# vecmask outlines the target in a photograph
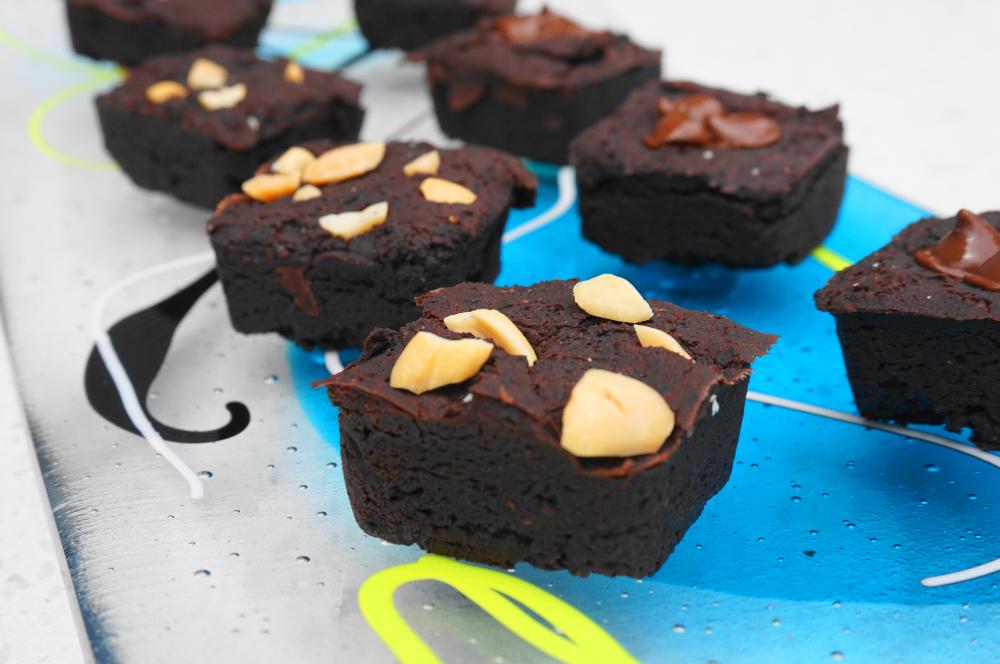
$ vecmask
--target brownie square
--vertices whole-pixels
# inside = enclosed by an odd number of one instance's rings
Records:
[[[287,197],[264,203],[240,193],[226,198],[207,225],[234,328],[243,333],[277,332],[305,347],[343,348],[359,346],[374,326],[399,326],[419,316],[413,298],[428,290],[465,281],[492,281],[498,272],[501,238],[510,208],[532,206],[537,182],[518,159],[488,148],[437,149],[440,163],[433,177],[464,185],[477,196],[472,204],[440,203],[427,200],[421,188],[429,173],[404,174],[403,166],[435,149],[426,143],[389,143],[377,168],[356,178],[320,186],[316,198],[296,201]],[[389,212],[383,223],[350,240],[332,234],[319,223],[326,215],[357,211],[385,201]],[[317,157],[335,146],[329,140],[305,144],[304,148]],[[271,172],[274,161],[262,165],[260,173]]]
[[[316,138],[356,140],[365,114],[359,105],[360,86],[334,73],[306,69],[286,60],[269,61],[258,58],[252,51],[212,45],[198,52],[157,57],[129,71],[128,77],[122,84],[97,98],[96,105],[107,149],[137,186],[164,192],[199,206],[213,208],[224,196],[240,190],[240,185],[265,160],[291,146]],[[223,67],[224,81],[217,89],[192,89],[187,82],[196,60]],[[158,91],[176,86],[177,95],[161,101],[150,98]],[[203,100],[215,101],[221,93],[223,107],[207,107]],[[236,104],[232,104],[242,90],[245,94]],[[224,96],[236,92],[236,98]]]
[[[516,0],[354,0],[355,14],[361,31],[371,48],[394,48],[412,50],[444,36],[472,26],[481,18],[509,14],[514,11]]]
[[[641,48],[622,35],[588,30],[559,15],[544,10],[541,14],[481,20],[476,28],[434,42],[419,54],[428,63],[428,79],[439,124],[447,135],[470,142],[494,146],[537,161],[567,164],[569,143],[578,133],[612,111],[630,91],[645,82],[660,78],[660,51]]]
[[[633,93],[612,115],[585,131],[573,142],[571,162],[576,167],[583,234],[587,239],[635,264],[660,259],[688,264],[716,261],[740,267],[763,267],[783,262],[798,263],[827,236],[836,219],[846,180],[847,151],[837,107],[814,111],[780,104],[762,94],[745,95],[685,82],[649,83]],[[777,130],[777,140],[759,147],[735,147],[698,125],[694,134],[655,148],[646,143],[663,116],[663,106],[674,107],[697,96],[711,98],[727,117],[748,118],[747,113]]]
[[[271,10],[272,0],[146,0],[67,0],[66,9],[73,50],[88,57],[115,61],[124,65],[134,65],[154,55],[194,50],[212,43],[251,48],[255,46]]]
[[[432,292],[417,299],[423,317],[397,331],[379,328],[367,339],[361,358],[325,382],[332,402],[339,406],[342,463],[348,493],[357,522],[367,533],[401,545],[416,544],[431,552],[507,567],[523,560],[541,568],[640,577],[655,573],[711,498],[729,478],[740,429],[751,362],[766,351],[776,338],[755,332],[721,317],[651,300],[653,318],[644,324],[670,333],[694,360],[662,348],[642,348],[632,325],[590,316],[574,303],[574,281],[547,281],[528,287],[499,288],[483,284],[465,284]],[[589,369],[611,370],[643,382],[665,400],[677,416],[673,431],[655,452],[622,457],[575,456],[561,445],[562,415],[575,385]],[[446,328],[444,317],[480,308],[500,310],[522,332],[538,356],[533,365],[498,348],[472,379],[419,394],[390,387],[390,375],[406,344],[421,330],[450,339],[464,338]]]
[[[848,375],[859,412],[866,417],[905,423],[942,424],[952,432],[970,428],[973,442],[986,449],[1000,449],[1000,406],[995,397],[1000,386],[1000,293],[921,265],[914,254],[934,246],[958,227],[958,217],[922,219],[900,232],[889,244],[842,271],[814,296],[819,309],[834,314]],[[972,215],[987,229],[1000,228],[1000,211],[974,215],[963,211],[959,216]]]

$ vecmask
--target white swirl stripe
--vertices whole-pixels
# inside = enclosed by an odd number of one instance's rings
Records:
[[[324,362],[326,369],[330,372],[331,376],[340,373],[344,368],[339,356],[339,350],[332,350],[324,353]]]
[[[112,299],[124,290],[137,283],[165,273],[214,260],[214,252],[210,251],[155,266],[135,273],[111,286],[98,299],[94,307],[91,328],[96,347],[120,396],[124,408],[130,420],[152,449],[168,462],[188,482],[191,499],[201,499],[205,493],[203,483],[178,455],[171,450],[147,418],[130,379],[121,362],[103,322],[105,310]]]
[[[504,233],[502,241],[505,245],[540,229],[558,219],[571,209],[577,198],[575,178],[575,173],[572,167],[565,166],[560,168],[557,175],[558,193],[557,201],[545,212],[529,221],[524,223],[513,229]]]
[[[751,391],[747,395],[747,399],[766,404],[879,430],[937,445],[975,458],[1000,469],[1000,458],[970,445],[939,436],[908,428],[867,419],[862,417],[788,399]],[[1000,558],[980,565],[954,572],[922,579],[921,584],[928,587],[943,586],[967,581],[1000,571]]]

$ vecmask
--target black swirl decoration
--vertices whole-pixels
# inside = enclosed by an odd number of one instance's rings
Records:
[[[172,339],[181,321],[199,299],[218,279],[214,269],[180,291],[160,302],[118,321],[109,330],[110,339],[132,384],[147,418],[164,440],[181,443],[206,443],[220,441],[237,435],[246,429],[250,422],[250,411],[242,402],[232,402],[225,404],[231,418],[220,428],[204,431],[189,431],[168,426],[156,420],[149,412],[146,403],[150,388],[165,361]],[[95,345],[90,354],[85,371],[85,390],[89,402],[96,412],[114,425],[138,435],[138,431],[127,415],[118,391]]]

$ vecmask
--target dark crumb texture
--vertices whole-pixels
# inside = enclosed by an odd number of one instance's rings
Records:
[[[426,143],[390,143],[380,167],[363,177],[321,187],[322,198],[299,202],[284,199],[265,204],[240,195],[228,198],[207,225],[234,328],[245,333],[277,332],[305,347],[340,348],[358,346],[375,326],[398,326],[419,316],[413,297],[432,289],[469,280],[491,281],[498,273],[500,242],[509,209],[533,205],[536,181],[519,160],[488,148],[471,147],[440,151],[441,163],[437,176],[463,185],[478,195],[473,205],[431,203],[424,199],[418,187],[426,175],[404,176],[404,164],[434,148]],[[389,202],[389,216],[384,223],[350,241],[334,236],[318,225],[325,214],[359,210],[382,201]],[[318,156],[335,144],[317,141],[303,146]]]
[[[513,12],[517,0],[354,0],[355,15],[362,33],[372,48],[395,48],[410,50],[420,47],[436,39],[472,26],[481,18],[509,14]]]
[[[847,151],[837,107],[816,111],[779,104],[763,95],[744,95],[684,82],[650,83],[637,90],[613,114],[581,134],[573,143],[571,161],[576,169],[584,237],[635,264],[661,259],[688,264],[716,261],[736,266],[759,267],[802,261],[827,235],[835,222],[846,181]],[[777,143],[757,148],[714,148],[673,144],[654,149],[642,143],[658,121],[657,100],[661,97],[674,99],[694,93],[707,93],[721,100],[727,112],[756,112],[776,120],[782,133]]]
[[[469,142],[491,145],[531,159],[560,164],[568,163],[570,141],[581,131],[610,113],[633,89],[660,76],[660,51],[641,48],[622,35],[589,31],[569,37],[543,39],[532,43],[511,43],[497,30],[497,20],[482,20],[475,29],[436,41],[418,55],[428,62],[428,79],[439,124],[446,134]]]
[[[520,561],[582,575],[593,573],[641,577],[655,573],[708,501],[728,480],[741,424],[751,361],[765,353],[776,338],[749,330],[722,318],[653,300],[654,318],[646,324],[668,331],[689,351],[695,362],[663,349],[641,348],[631,325],[591,317],[575,306],[571,281],[552,281],[529,287],[498,288],[480,284],[464,284],[417,298],[424,316],[399,331],[377,329],[367,341],[362,358],[325,382],[333,402],[340,407],[341,452],[348,492],[358,524],[368,533],[399,544],[417,544],[429,551],[506,567]],[[561,415],[573,386],[590,367],[615,371],[640,379],[661,393],[677,414],[677,427],[657,453],[625,458],[577,458],[560,447]],[[530,369],[524,360],[497,349],[478,375],[469,381],[418,396],[388,386],[389,372],[406,343],[420,329],[450,338],[461,338],[444,327],[443,316],[478,308],[499,309],[519,327],[540,357]]]
[[[816,295],[817,308],[834,314],[848,373],[859,412],[866,417],[908,423],[943,424],[952,432],[971,427],[973,442],[986,449],[1000,449],[1000,405],[995,398],[1000,365],[1000,292],[987,291],[919,265],[913,255],[916,250],[933,246],[955,227],[955,218],[928,218],[914,223],[897,235],[888,245],[835,275]],[[983,213],[983,219],[1000,229],[1000,212]]]
[[[270,12],[273,0],[115,0],[67,0],[66,5],[68,23],[74,51],[91,58],[109,60],[130,66],[156,55],[194,50],[212,43],[221,43],[238,47],[254,48]]]
[[[252,51],[214,45],[193,53],[155,58],[131,70],[125,83],[97,98],[97,107],[107,149],[130,178],[140,187],[164,192],[196,205],[212,209],[224,196],[237,191],[260,163],[290,146],[322,137],[345,141],[357,138],[365,112],[359,106],[360,86],[334,73],[304,70],[305,80],[297,84],[284,79],[286,60],[269,61],[258,58]],[[197,91],[189,91],[187,97],[158,104],[146,99],[146,89],[164,79],[184,84],[192,64],[198,58],[206,58],[228,69],[227,85],[246,84],[247,97],[231,109],[208,110],[199,103]]]

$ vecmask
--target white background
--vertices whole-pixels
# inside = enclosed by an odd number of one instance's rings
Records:
[[[961,207],[979,210],[1000,208],[997,157],[1000,149],[1000,4],[991,0],[843,0],[836,5],[806,0],[697,0],[686,2],[655,0],[553,0],[549,3],[596,27],[608,24],[631,33],[640,44],[665,46],[668,74],[745,91],[767,90],[782,100],[816,106],[840,102],[851,148],[851,171],[931,210],[951,214]],[[0,352],[0,664],[31,662],[76,662],[82,658],[50,528],[50,509],[41,492],[36,463],[26,436],[4,352]],[[0,48],[0,67],[25,66],[18,56]],[[17,11],[17,3],[6,2],[0,10],[0,26],[4,25],[4,12]]]

